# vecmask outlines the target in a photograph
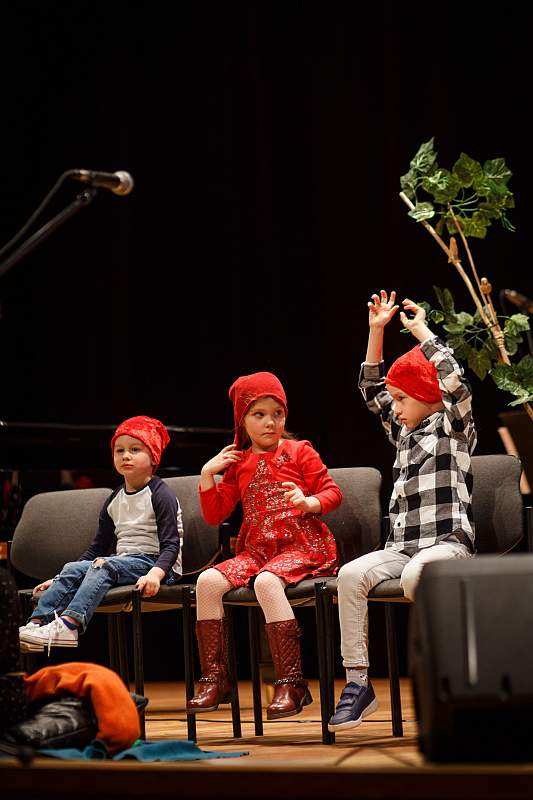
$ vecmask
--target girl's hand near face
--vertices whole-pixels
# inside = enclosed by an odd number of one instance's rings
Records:
[[[292,482],[285,482],[281,485],[289,490],[284,495],[284,500],[291,504],[294,507],[304,512],[311,513],[321,513],[321,505],[319,500],[315,496],[306,497],[303,493],[302,489]]]
[[[203,476],[212,476],[225,470],[234,463],[238,463],[242,458],[242,451],[237,450],[235,444],[232,444],[225,447],[215,456],[211,459],[202,467],[201,474]]]

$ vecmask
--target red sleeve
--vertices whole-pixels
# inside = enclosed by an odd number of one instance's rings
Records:
[[[342,503],[342,493],[340,489],[330,476],[318,453],[314,449],[309,442],[304,442],[302,447],[299,448],[298,455],[298,462],[306,485],[314,496],[320,501],[322,509],[322,514],[326,514],[337,508]]]
[[[204,491],[199,486],[199,494],[202,513],[205,520],[208,524],[217,525],[224,521],[231,513],[240,499],[240,493],[235,473],[235,469],[232,465],[224,475],[223,480],[210,489]]]

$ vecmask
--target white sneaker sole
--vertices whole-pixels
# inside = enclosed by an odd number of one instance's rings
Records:
[[[378,708],[378,702],[375,698],[364,710],[358,719],[347,722],[334,725],[328,723],[328,732],[336,732],[355,728],[360,725],[364,718],[375,712]]]
[[[40,644],[41,645],[35,644],[31,644],[20,639],[20,650],[22,653],[29,652],[44,652],[44,645]]]
[[[20,642],[28,644],[41,646],[43,649],[48,647],[48,641],[43,641],[42,638],[30,633],[26,632],[20,635]],[[78,647],[78,640],[60,639],[55,638],[50,642],[50,646],[63,647]]]

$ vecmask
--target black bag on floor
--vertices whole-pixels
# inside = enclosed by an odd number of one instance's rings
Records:
[[[411,618],[410,641],[410,665],[413,678],[421,750],[429,760],[441,762],[456,761],[533,761],[533,555],[520,554],[507,556],[481,556],[470,559],[435,562],[426,565],[422,573]]]

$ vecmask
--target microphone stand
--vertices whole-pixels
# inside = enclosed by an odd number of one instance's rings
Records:
[[[97,193],[97,189],[93,187],[89,187],[80,192],[72,203],[50,220],[31,236],[0,265],[0,279],[16,264],[32,251],[66,221],[88,205],[93,200]]]

